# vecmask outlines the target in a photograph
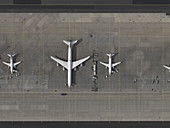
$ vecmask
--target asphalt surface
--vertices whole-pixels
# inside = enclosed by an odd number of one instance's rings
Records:
[[[15,120],[16,121],[28,120],[47,121],[91,121],[116,121],[120,120],[125,121],[152,121],[169,120],[168,98],[170,89],[169,76],[169,72],[163,68],[163,64],[170,64],[169,59],[169,32],[170,34],[169,24],[170,20],[168,16],[163,13],[156,14],[118,14],[114,13],[102,14],[72,14],[62,13],[51,14],[13,13],[9,14],[1,13],[0,23],[0,57],[0,94],[2,99],[0,109],[1,116],[0,120],[7,121]],[[67,61],[67,46],[61,41],[64,40],[79,40],[79,43],[74,46],[73,51],[73,60],[77,60],[90,55],[91,59],[85,62],[84,67],[79,67],[75,73],[73,70],[73,83],[75,84],[70,90],[65,84],[67,81],[67,71],[63,71],[61,66],[57,67],[55,62],[50,57],[51,55]],[[109,71],[104,66],[99,64],[100,60],[108,63],[108,56],[105,55],[110,52],[114,53],[119,52],[113,59],[114,62],[123,61],[117,68],[119,72],[107,77]],[[2,61],[9,61],[8,53],[11,54],[16,53],[15,61],[23,61],[17,68],[20,72],[20,76],[10,75],[9,70],[6,66],[2,64]],[[92,72],[93,58],[94,51],[98,54],[97,61],[97,75],[96,86],[99,88],[97,92],[90,91],[94,85]]]

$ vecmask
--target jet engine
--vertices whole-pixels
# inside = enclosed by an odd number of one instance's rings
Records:
[[[120,71],[117,69],[114,70],[118,73]]]

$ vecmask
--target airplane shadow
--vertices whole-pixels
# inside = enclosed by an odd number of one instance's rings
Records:
[[[67,61],[67,60],[57,56],[56,54],[54,57],[61,60],[66,61]]]
[[[58,59],[63,60],[63,61],[68,61],[66,59],[63,59],[63,58],[59,57],[56,55],[54,57]],[[64,70],[66,71],[65,77],[67,78],[67,69]],[[61,67],[61,65],[59,64],[59,67]],[[66,83],[67,83],[67,79],[66,79]],[[56,65],[58,65],[56,64]],[[56,62],[55,62],[56,63]]]
[[[164,64],[166,66],[170,67],[170,65]]]
[[[13,58],[14,63],[19,62],[15,60],[18,58],[17,57],[21,54],[17,53]],[[19,69],[15,68],[13,69],[17,70],[19,73]],[[20,61],[20,60],[19,59],[19,61]]]
[[[117,51],[114,56],[112,58],[112,62],[115,63],[116,62],[115,59],[118,53]]]
[[[18,54],[20,53],[16,54],[13,58],[15,64],[17,58],[20,54]]]
[[[83,41],[81,38],[79,41],[78,39],[78,42],[73,46],[72,53],[72,59],[73,63],[75,61],[77,61],[77,47],[79,43]],[[76,70],[75,72],[73,68],[72,75],[72,80],[73,86],[76,85]],[[79,67],[79,65],[77,68],[78,71]]]

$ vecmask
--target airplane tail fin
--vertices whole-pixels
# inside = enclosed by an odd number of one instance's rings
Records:
[[[79,41],[77,40],[73,41],[69,41],[63,40],[64,43],[68,45],[72,45],[71,46],[77,43]]]

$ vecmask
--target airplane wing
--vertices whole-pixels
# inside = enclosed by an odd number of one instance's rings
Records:
[[[10,67],[10,63],[4,62],[2,63]]]
[[[64,61],[53,57],[51,55],[51,59],[52,59],[61,65],[65,68],[68,69],[68,65],[67,62]]]
[[[112,63],[112,67],[114,67],[120,64],[121,63],[123,62],[118,62],[113,64]]]
[[[165,65],[163,65],[164,67],[170,70],[170,67]]]
[[[73,62],[72,69],[73,69],[84,62],[90,58],[90,56],[87,57],[77,61]]]
[[[20,61],[15,63],[14,62],[14,67],[15,67],[22,62]]]
[[[101,64],[107,67],[109,67],[109,64],[108,64],[101,62],[100,61]]]

